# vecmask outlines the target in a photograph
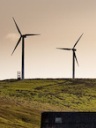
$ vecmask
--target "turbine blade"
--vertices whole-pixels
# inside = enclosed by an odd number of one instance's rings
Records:
[[[76,53],[74,51],[74,56],[76,61],[79,67],[78,59],[77,61]]]
[[[22,35],[20,30],[14,18],[13,19],[13,20],[19,33],[21,35]]]
[[[75,47],[81,38],[83,34],[78,38],[78,39],[73,47],[74,49]]]
[[[21,40],[21,37],[20,37],[13,51],[11,55],[13,54],[19,44]]]
[[[36,36],[41,34],[25,34],[25,36]]]
[[[58,48],[56,49],[65,50],[71,50],[73,49],[67,48]]]

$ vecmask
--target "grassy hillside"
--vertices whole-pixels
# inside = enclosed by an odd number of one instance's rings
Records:
[[[40,116],[41,112],[46,111],[96,111],[96,80],[94,79],[78,79],[74,80],[70,79],[37,79],[39,80],[33,79],[35,80],[23,80],[25,81],[8,80],[0,81],[0,128],[40,128]]]

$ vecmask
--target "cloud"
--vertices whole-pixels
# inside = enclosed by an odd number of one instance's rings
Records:
[[[18,34],[14,33],[9,33],[8,35],[7,33],[6,39],[9,39],[10,41],[14,41],[18,40]]]

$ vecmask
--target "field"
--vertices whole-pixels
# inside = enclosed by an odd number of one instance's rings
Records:
[[[96,79],[78,79],[74,80],[70,79],[34,79],[32,80],[25,80],[21,81],[13,80],[6,80],[0,81],[0,128],[40,128],[40,117],[42,112],[45,111],[92,111],[96,112]]]

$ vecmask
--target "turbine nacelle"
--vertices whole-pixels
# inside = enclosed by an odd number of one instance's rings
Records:
[[[21,35],[22,38],[26,38],[28,36],[24,35]]]
[[[72,50],[73,50],[74,52],[78,50],[73,48]]]

